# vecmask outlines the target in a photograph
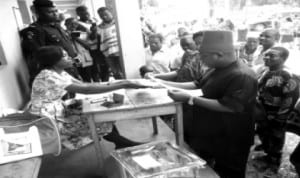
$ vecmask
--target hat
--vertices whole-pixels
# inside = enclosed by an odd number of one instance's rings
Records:
[[[36,8],[40,8],[47,7],[45,8],[50,7],[55,7],[55,4],[50,0],[34,0],[33,3],[34,7]]]
[[[231,31],[204,31],[204,34],[202,44],[199,50],[201,54],[201,52],[233,52],[234,50],[233,40],[233,36]]]

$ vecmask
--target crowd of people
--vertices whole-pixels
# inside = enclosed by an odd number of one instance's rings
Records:
[[[285,65],[289,55],[289,50],[278,43],[281,35],[279,30],[275,28],[266,29],[257,36],[250,33],[246,36],[246,41],[243,45],[235,46],[233,34],[234,26],[231,21],[220,19],[218,30],[208,29],[194,33],[183,27],[178,29],[178,35],[172,42],[171,47],[166,45],[162,35],[146,25],[141,26],[145,41],[145,65],[139,69],[141,76],[158,83],[188,90],[201,88],[204,96],[194,97],[189,94],[178,90],[169,90],[168,94],[172,99],[183,103],[184,119],[184,139],[197,155],[206,160],[211,167],[223,178],[244,178],[250,150],[254,143],[254,135],[258,135],[261,144],[255,146],[254,151],[264,151],[264,156],[253,158],[265,168],[276,174],[280,166],[286,131],[291,131],[290,126],[296,126],[294,132],[299,134],[297,124],[300,118],[300,111],[297,106],[299,97],[299,77],[292,73]],[[106,7],[99,8],[97,12],[102,22],[98,24],[92,20],[87,7],[81,6],[76,8],[77,17],[71,17],[64,20],[65,30],[61,25],[57,9],[51,0],[34,0],[33,5],[38,20],[21,31],[23,52],[28,66],[32,91],[30,112],[39,115],[50,115],[54,117],[62,136],[62,145],[67,150],[75,150],[80,149],[92,142],[87,131],[87,124],[81,119],[68,118],[65,114],[64,100],[70,98],[72,93],[95,94],[122,88],[137,88],[152,87],[125,79],[123,66],[120,56],[120,51],[115,21],[112,12]],[[113,123],[105,123],[98,126],[99,135],[105,139],[114,142],[117,148],[121,148],[141,144],[121,136]],[[300,149],[299,144],[290,158],[300,176]],[[106,84],[111,75],[120,81]]]
[[[166,73],[157,73],[152,65],[146,67],[150,73],[143,74],[148,78],[157,80],[167,85],[180,88],[189,89],[201,88],[203,92],[203,97],[193,97],[188,94],[177,91],[170,91],[169,96],[175,100],[195,105],[191,108],[188,104],[184,104],[184,116],[185,140],[197,154],[209,161],[221,177],[244,177],[248,155],[254,134],[258,135],[261,144],[255,146],[254,151],[264,151],[263,157],[254,157],[254,162],[259,171],[266,171],[267,176],[276,175],[280,166],[285,137],[292,119],[292,125],[299,121],[298,111],[295,106],[299,98],[299,78],[284,65],[289,55],[289,50],[277,44],[281,34],[275,29],[266,29],[257,37],[249,36],[245,45],[236,50],[232,42],[228,40],[223,45],[222,40],[231,34],[222,34],[229,31],[204,31],[204,39],[196,45],[198,50],[194,53],[198,65],[192,61],[192,57],[188,58],[191,65],[187,67],[187,55],[193,56],[193,44],[187,45],[189,36],[181,38],[181,45],[185,52],[182,58],[182,66],[177,70]],[[299,149],[297,147],[292,155],[291,160],[299,175],[299,159],[294,155],[298,155]],[[190,75],[197,71],[196,77]],[[252,116],[254,125],[252,125],[252,119],[246,116]],[[255,106],[251,109],[251,101]]]

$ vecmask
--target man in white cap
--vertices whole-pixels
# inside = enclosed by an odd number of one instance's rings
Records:
[[[214,69],[206,73],[202,79],[197,81],[184,83],[164,82],[166,84],[176,87],[187,89],[201,88],[204,96],[194,97],[187,93],[176,90],[172,90],[168,91],[169,96],[176,101],[186,102],[193,106],[193,117],[190,131],[192,134],[188,143],[195,152],[201,157],[207,160],[213,167],[216,172],[223,178],[241,178],[245,177],[245,173],[247,160],[250,151],[250,147],[253,143],[254,131],[254,124],[252,114],[255,103],[257,91],[257,82],[255,73],[244,63],[236,59],[233,45],[232,32],[226,31],[205,31],[203,41],[200,50],[201,60],[209,67]]]

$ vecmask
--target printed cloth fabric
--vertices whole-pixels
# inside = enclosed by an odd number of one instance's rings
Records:
[[[293,109],[296,102],[299,96],[299,84],[294,76],[286,69],[274,71],[266,71],[259,80],[259,86],[258,99],[262,104],[265,108],[268,119],[274,119],[281,122],[286,122],[286,117],[289,112]]]
[[[187,53],[186,51],[182,57],[182,63],[180,69],[177,70],[177,75],[176,82],[188,82],[200,79],[202,78],[204,73],[207,71],[208,67],[204,65],[202,61],[200,59],[200,54],[197,52],[188,51]]]
[[[60,75],[56,72],[51,70],[45,69],[40,72],[35,79],[33,83],[31,98],[31,103],[30,112],[37,115],[46,116],[53,118],[56,122],[60,132],[62,144],[63,148],[71,150],[78,149],[92,142],[87,121],[87,118],[84,118],[85,116],[78,115],[68,116],[65,115],[65,107],[64,102],[61,98],[68,92],[64,89],[72,84],[75,79],[67,73],[63,71]],[[112,123],[108,122],[106,123],[102,123],[97,125],[97,129],[98,135],[102,136],[106,134],[111,132],[112,128]]]

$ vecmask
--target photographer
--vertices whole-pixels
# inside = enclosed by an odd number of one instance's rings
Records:
[[[92,82],[93,77],[92,73],[93,67],[93,60],[90,54],[89,49],[89,45],[84,41],[80,39],[81,33],[85,33],[84,32],[76,31],[79,25],[76,19],[71,17],[71,18],[66,19],[65,24],[67,31],[71,37],[73,44],[78,54],[78,56],[75,60],[77,61],[73,61],[76,63],[78,71],[82,78],[84,82]]]

